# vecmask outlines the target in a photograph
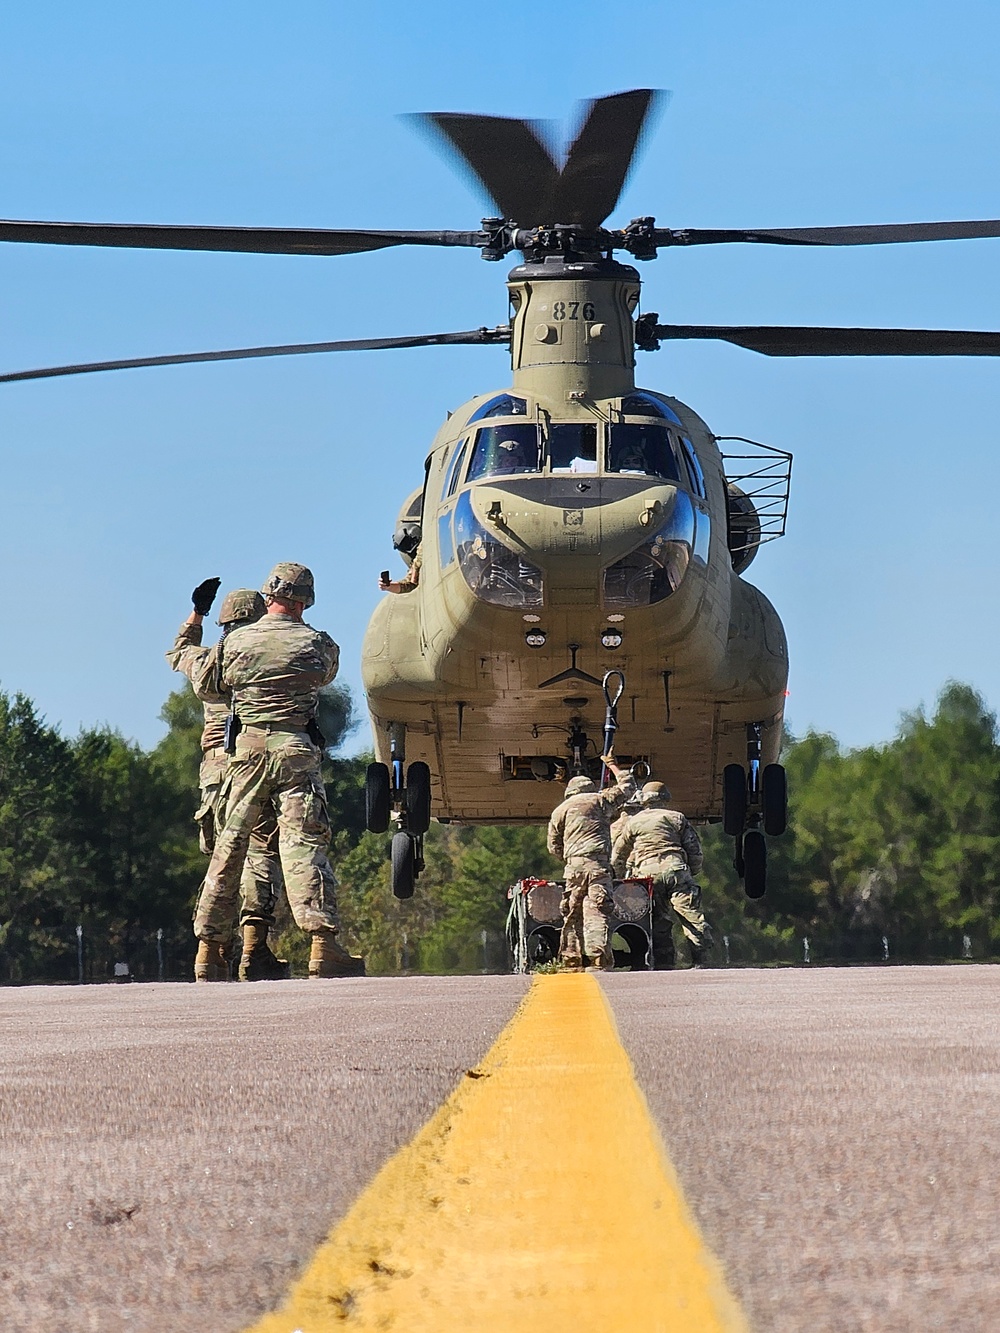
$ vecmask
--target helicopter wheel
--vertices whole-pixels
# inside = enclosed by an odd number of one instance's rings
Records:
[[[723,772],[723,827],[726,834],[738,838],[742,836],[745,826],[748,800],[747,795],[747,783],[746,772],[741,764],[725,765]]]
[[[744,836],[742,847],[742,857],[744,864],[744,889],[747,897],[758,900],[764,896],[766,888],[766,872],[767,850],[764,835],[758,829],[751,829]]]
[[[787,783],[785,770],[781,764],[770,764],[763,767],[761,787],[764,832],[770,836],[779,836],[785,832],[787,825]]]
[[[389,825],[391,802],[389,770],[385,764],[373,763],[367,767],[365,783],[365,821],[367,830],[376,833],[385,833]]]
[[[431,800],[431,786],[429,765],[418,760],[408,766],[406,777],[405,797],[406,805],[406,825],[409,832],[418,835],[422,835],[427,832],[430,824]]]
[[[416,874],[416,851],[415,840],[406,833],[398,832],[392,837],[391,850],[391,878],[392,892],[397,899],[409,899],[413,896]]]

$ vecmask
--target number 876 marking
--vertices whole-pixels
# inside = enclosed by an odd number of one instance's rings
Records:
[[[557,321],[569,320],[574,321],[581,318],[586,321],[592,321],[595,317],[595,308],[592,302],[560,301],[553,302],[553,318]]]

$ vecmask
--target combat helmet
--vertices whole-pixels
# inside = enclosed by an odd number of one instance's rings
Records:
[[[281,600],[302,602],[307,609],[315,603],[313,574],[307,567],[299,563],[282,562],[275,566],[262,586],[261,592],[265,597],[273,597]]]
[[[566,787],[565,794],[566,798],[580,794],[597,791],[596,785],[592,779],[583,775],[579,775],[570,779]]]
[[[644,784],[640,794],[643,805],[669,801],[671,797],[671,792],[665,783],[657,781],[651,781]]]
[[[217,623],[221,626],[257,621],[265,614],[266,606],[263,596],[256,590],[243,588],[230,591],[224,599],[219,610]]]

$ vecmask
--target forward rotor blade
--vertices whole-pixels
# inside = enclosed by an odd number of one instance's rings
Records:
[[[386,338],[269,346],[76,364],[16,372],[0,375],[0,383],[56,377],[113,370],[303,354],[394,349],[443,345],[506,344],[510,338],[510,326],[499,326],[493,329],[483,328],[461,332]]]
[[[550,216],[539,221],[576,224],[589,228],[597,228],[612,213],[624,186],[649,112],[660,94],[648,89],[639,89],[608,96],[591,102],[583,125],[569,152],[550,204]]]
[[[656,325],[655,337],[665,340],[699,339],[720,340],[770,356],[1000,356],[1000,333],[979,331],[818,327]]]
[[[558,170],[550,154],[528,122],[518,119],[455,113],[421,113],[410,118],[417,123],[438,131],[469,166],[499,210],[504,220],[514,220],[522,227],[532,227],[546,221],[545,206],[558,180]]]
[[[1000,236],[1000,220],[965,221],[780,229],[726,229],[722,230],[688,229],[672,231],[657,233],[658,243],[688,245],[747,242],[769,244],[823,246],[864,245],[994,237]]]
[[[206,226],[69,223],[0,220],[0,241],[29,243],[178,250],[315,255],[343,255],[402,245],[482,247],[487,239],[483,232],[434,231],[373,231],[284,228],[253,228]]]

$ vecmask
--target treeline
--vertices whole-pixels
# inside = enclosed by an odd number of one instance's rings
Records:
[[[731,842],[716,828],[706,829],[705,903],[718,940],[714,962],[735,964],[802,961],[806,939],[812,962],[903,960],[995,957],[1000,951],[1000,748],[995,717],[969,686],[949,684],[931,716],[909,714],[889,744],[844,752],[831,736],[811,733],[785,744],[792,810],[789,832],[772,843],[768,895],[760,904],[747,902],[731,867]],[[204,868],[194,831],[201,710],[187,687],[170,695],[161,715],[169,730],[158,746],[148,752],[109,729],[88,730],[69,740],[40,718],[28,698],[0,694],[0,982],[76,981],[81,960],[85,981],[107,980],[121,962],[139,979],[188,978],[193,954],[190,914]],[[366,955],[371,973],[505,971],[506,886],[525,874],[556,876],[541,828],[468,828],[434,825],[426,840],[427,867],[410,902],[395,901],[388,883],[388,837],[364,832],[362,784],[366,759],[328,760],[326,775],[345,937]],[[306,945],[285,914],[280,945],[303,972]],[[343,694],[342,732],[351,726],[349,698]]]

